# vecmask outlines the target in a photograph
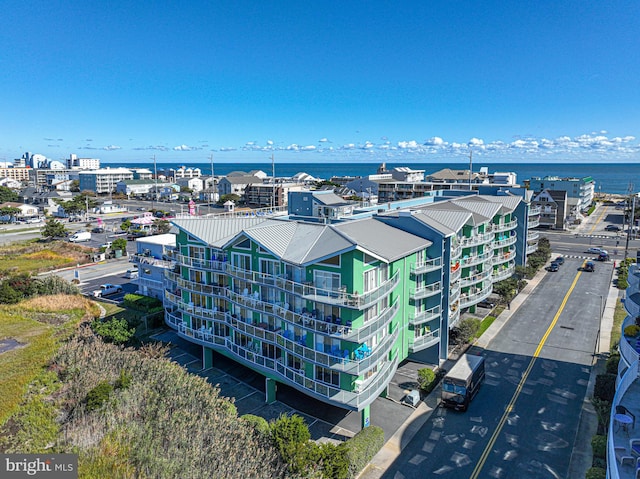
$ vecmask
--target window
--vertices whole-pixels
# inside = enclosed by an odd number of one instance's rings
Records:
[[[249,239],[244,239],[246,240],[241,241],[234,245],[235,248],[251,250],[251,244]]]
[[[332,290],[336,291],[339,289],[341,281],[341,275],[337,273],[316,270],[314,273],[314,281],[315,285],[318,289],[325,290]]]
[[[340,256],[338,255],[323,260],[318,263],[334,266],[340,266]]]
[[[188,252],[189,257],[193,258],[194,259],[205,259],[205,249],[204,247],[194,246],[189,246],[188,248],[189,250],[189,254]]]
[[[260,272],[266,274],[276,276],[280,274],[280,262],[273,260],[260,258]]]
[[[240,269],[251,271],[251,256],[246,254],[234,253],[232,255],[232,265]]]
[[[203,281],[204,276],[203,272],[199,270],[189,270],[189,275],[190,281],[201,284],[204,283],[204,279]]]
[[[364,292],[373,291],[378,285],[378,269],[372,269],[364,272]]]
[[[206,308],[206,296],[201,294],[193,293],[191,293],[191,301],[193,304],[195,306],[203,308]]]
[[[315,370],[316,380],[334,386],[339,387],[340,383],[340,376],[338,372],[330,369],[324,368],[320,366],[316,366]]]

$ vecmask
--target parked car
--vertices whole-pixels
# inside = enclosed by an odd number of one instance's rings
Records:
[[[550,265],[545,268],[547,272],[555,272],[559,271],[559,267],[558,263],[554,262],[553,261]]]
[[[96,227],[92,229],[92,233],[104,233],[104,228],[100,227]]]
[[[138,278],[138,270],[136,267],[135,269],[131,269],[127,270],[125,274],[125,278],[130,279],[134,279]]]
[[[586,250],[586,253],[599,254],[604,251],[607,252],[601,248],[595,247],[591,247]]]
[[[477,304],[477,305],[483,308],[486,308],[491,309],[495,307],[495,303],[492,302],[486,299],[481,301]]]
[[[559,256],[552,262],[559,264],[557,265],[561,265],[564,264],[564,260],[565,261],[563,256]]]
[[[74,243],[81,242],[90,241],[91,239],[91,232],[85,231],[79,231],[81,232],[77,232],[70,237],[69,236],[69,241]]]
[[[100,289],[93,291],[93,297],[101,297],[118,293],[122,292],[123,290],[121,286],[112,284],[107,282],[106,284],[100,285]]]
[[[100,248],[104,248],[106,250],[111,248],[112,246],[112,242],[110,241],[108,241],[100,245]]]
[[[609,255],[607,254],[608,253],[604,251],[600,253],[597,259],[599,261],[608,261],[609,259]]]
[[[589,261],[590,262],[587,262],[583,268],[583,271],[588,272],[594,272],[595,270],[595,265],[593,262]]]
[[[608,231],[618,232],[621,231],[621,227],[616,225],[610,225],[612,224],[605,226],[605,230]]]

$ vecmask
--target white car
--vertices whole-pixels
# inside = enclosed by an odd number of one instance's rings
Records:
[[[100,289],[93,291],[93,297],[101,297],[118,293],[121,293],[123,290],[121,286],[108,283],[106,284],[100,285]]]
[[[595,247],[591,247],[585,252],[588,253],[599,254],[603,252],[607,253],[606,252],[606,251],[601,248]]]

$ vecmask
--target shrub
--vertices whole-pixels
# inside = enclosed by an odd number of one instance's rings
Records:
[[[619,365],[620,357],[619,353],[615,352],[617,353],[612,353],[606,362],[606,373],[611,374],[617,374]]]
[[[606,471],[604,468],[596,467],[591,467],[591,468],[587,470],[586,476],[586,479],[606,479]]]
[[[126,294],[124,297],[124,305],[129,308],[139,311],[151,313],[161,311],[162,309],[162,302],[158,299],[142,295],[134,294]]]
[[[246,414],[240,417],[246,421],[254,427],[256,431],[262,434],[269,434],[269,425],[267,421],[262,417],[250,414]]]
[[[283,460],[288,466],[290,471],[295,474],[303,473],[307,468],[308,463],[307,458],[308,443],[310,439],[310,433],[308,428],[302,417],[295,414],[291,416],[282,413],[278,419],[271,424],[271,434],[274,445],[280,454]]]
[[[117,378],[114,384],[114,385],[116,389],[126,389],[130,386],[133,376],[129,373],[123,369],[121,369],[119,375],[118,380]]]
[[[92,328],[94,332],[100,336],[107,342],[111,342],[117,344],[123,344],[128,342],[133,336],[135,332],[135,328],[129,328],[129,325],[125,319],[115,317],[104,320],[99,319],[92,322]]]
[[[314,450],[314,463],[319,463],[321,469],[322,477],[326,479],[349,479],[349,461],[347,455],[347,448],[344,442],[337,445],[330,443],[325,443],[318,445],[314,443],[310,443],[312,450]]]
[[[12,287],[6,279],[0,283],[0,304],[13,304],[17,303],[23,299],[23,295]]]
[[[618,289],[625,290],[628,288],[628,283],[626,278],[618,278],[617,287]]]
[[[47,295],[64,294],[76,295],[81,293],[76,285],[71,283],[56,275],[51,275],[46,277],[36,279],[36,286],[37,294],[43,296]]]
[[[469,318],[463,320],[459,322],[459,326],[453,329],[456,331],[455,342],[460,345],[468,343],[474,338],[480,327],[481,320],[474,318]]]
[[[596,376],[596,380],[593,394],[595,398],[612,403],[615,392],[615,384],[616,374],[600,374]]]
[[[607,437],[603,435],[594,435],[591,441],[591,444],[594,457],[602,458],[606,458],[607,441]]]
[[[108,400],[110,395],[113,391],[113,386],[106,381],[102,381],[96,386],[87,393],[87,411],[93,411],[98,409]]]
[[[418,370],[418,383],[421,390],[428,394],[432,391],[437,383],[436,380],[436,374],[432,369],[428,368],[422,368]]]
[[[635,324],[631,324],[624,328],[624,335],[628,337],[636,337],[640,332],[640,326],[639,326]]]
[[[384,444],[384,431],[380,428],[376,426],[370,426],[363,429],[352,438],[345,442],[345,446],[347,449],[347,456],[349,463],[349,477],[356,477],[360,471],[364,469],[371,460]]]

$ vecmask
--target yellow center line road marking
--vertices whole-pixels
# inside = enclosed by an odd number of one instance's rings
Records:
[[[597,225],[599,224],[602,219],[608,208],[608,206],[604,206],[604,208],[602,212],[597,219],[592,228],[589,234],[593,234]]]
[[[521,379],[497,426],[470,477],[470,479],[477,479],[493,447],[507,420],[510,413],[511,413],[529,375],[539,355],[551,332],[554,328],[569,298],[573,291],[582,272],[582,267],[576,275],[552,321],[539,343],[532,357],[530,362]]]

